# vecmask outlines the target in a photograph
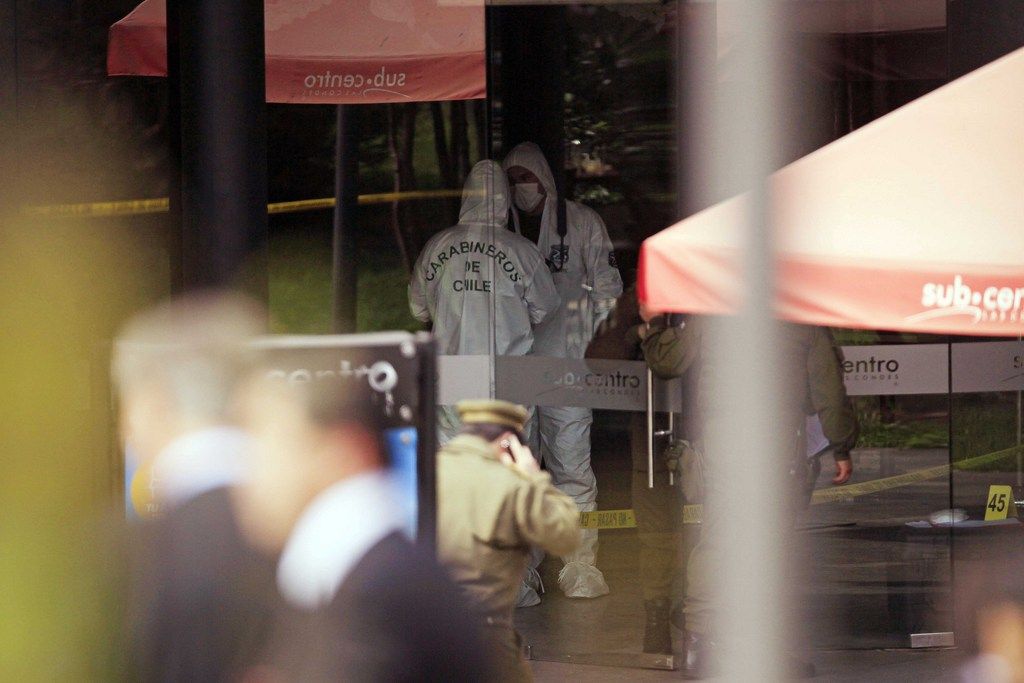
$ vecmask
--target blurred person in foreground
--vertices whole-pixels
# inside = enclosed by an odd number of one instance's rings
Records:
[[[579,513],[572,499],[556,489],[521,440],[530,413],[522,406],[498,400],[461,401],[456,407],[463,426],[459,435],[442,448],[438,456],[438,554],[484,625],[484,639],[500,666],[498,679],[510,681],[532,680],[532,675],[522,655],[522,643],[513,626],[513,614],[518,590],[531,546],[537,546],[561,556],[573,551],[580,542]]]
[[[971,658],[960,667],[960,680],[964,683],[1024,683],[1024,579],[1024,552],[1018,544],[1008,543],[1008,536],[1000,534],[989,537],[975,548],[962,554],[964,566],[957,571],[956,610],[958,629],[956,636],[957,645],[971,654]],[[1007,531],[1015,536],[1018,531]]]
[[[991,599],[975,614],[975,634],[977,654],[961,668],[961,680],[965,683],[1024,683],[1024,603],[1018,590],[1016,595],[999,594],[997,599]]]
[[[834,486],[846,483],[852,474],[851,448],[857,443],[858,423],[843,382],[841,353],[827,328],[786,323],[781,326],[781,346],[786,365],[784,393],[778,398],[784,406],[782,429],[795,445],[788,461],[779,465],[789,468],[792,492],[789,514],[793,520],[807,506],[817,473],[808,455],[807,418],[816,417],[835,461]],[[647,323],[638,331],[644,356],[656,376],[663,378],[678,377],[699,360],[695,396],[705,435],[712,431],[707,425],[709,421],[727,420],[729,429],[743,429],[743,421],[717,399],[707,360],[710,356],[707,345],[713,341],[707,330],[709,320],[701,316],[688,316],[685,320],[653,311],[641,303],[640,314]],[[687,678],[704,678],[715,674],[716,644],[711,628],[714,618],[714,577],[719,570],[722,536],[718,518],[704,514],[699,540],[689,556],[682,614],[676,611],[673,619],[685,632],[686,649],[683,672]],[[728,484],[706,473],[704,501],[728,495]],[[789,659],[790,672],[799,677],[813,676],[814,668],[810,663]],[[791,556],[791,529],[780,530],[779,541]],[[707,438],[696,447],[707,459],[722,456],[707,450]]]
[[[256,443],[252,474],[241,498],[243,527],[250,539],[267,553],[280,553],[275,582],[283,602],[261,664],[250,675],[270,680],[435,681],[487,680],[490,674],[477,626],[454,585],[425,550],[409,541],[403,530],[408,520],[396,485],[388,474],[380,437],[383,410],[349,379],[335,378],[290,385],[285,381],[266,376],[254,382],[245,409]]]
[[[238,529],[231,491],[245,480],[251,442],[239,426],[236,409],[239,390],[254,365],[246,343],[261,331],[266,314],[252,302],[230,294],[208,294],[175,300],[137,316],[125,326],[115,345],[112,368],[120,400],[121,426],[125,442],[130,444],[141,486],[151,489],[150,517],[131,529],[129,555],[130,575],[125,640],[128,679],[174,681],[221,680],[235,677],[259,649],[272,611],[272,561],[247,544]]]

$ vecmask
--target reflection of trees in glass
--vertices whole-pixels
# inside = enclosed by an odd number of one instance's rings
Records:
[[[416,178],[414,161],[416,122],[419,106],[418,102],[401,105],[388,105],[387,110],[388,132],[388,148],[394,164],[394,180],[392,190],[397,193],[416,189]],[[412,258],[408,252],[403,227],[408,230],[410,225],[415,219],[415,215],[410,213],[407,206],[403,207],[398,200],[391,202],[390,223],[402,262],[407,271],[411,271]]]
[[[609,6],[570,7],[568,11],[567,60],[565,108],[565,131],[570,150],[570,162],[586,153],[611,166],[611,177],[605,179],[581,172],[574,189],[575,198],[593,205],[628,204],[630,211],[630,238],[635,241],[669,224],[672,156],[671,99],[668,76],[672,61],[672,43],[666,30],[672,9],[659,5],[622,5]],[[661,210],[654,211],[652,205],[661,202]]]
[[[1013,392],[996,393],[954,394],[952,402],[953,416],[953,460],[957,461],[1014,447],[1018,444],[1017,425],[1017,394]],[[975,469],[983,471],[1001,471],[1008,472],[1016,470],[1017,452],[1010,452],[1000,460]]]
[[[592,206],[618,203],[623,201],[624,197],[623,193],[610,189],[599,182],[585,182],[583,183],[577,183],[574,188],[574,199]]]
[[[109,78],[106,74],[107,27],[125,14],[125,3],[108,0],[80,0],[62,3],[17,3],[17,13],[7,17],[12,23],[3,28],[18,32],[16,37],[4,30],[5,49],[15,52],[9,72],[3,74],[4,106],[17,109],[4,112],[7,121],[17,120],[16,148],[18,159],[18,180],[23,184],[19,199],[27,203],[96,201],[103,199],[158,196],[166,192],[167,162],[164,127],[167,112],[166,91],[151,79]]]
[[[948,398],[944,395],[927,396],[860,396],[852,398],[860,428],[858,448],[946,448],[948,444]]]
[[[433,102],[423,106],[419,103],[386,106],[387,116],[386,144],[392,167],[392,192],[402,192],[425,188],[459,189],[484,145],[485,126],[483,101]],[[441,225],[430,223],[422,210],[422,204],[396,201],[391,203],[390,216],[391,231],[405,267],[409,272],[419,248],[432,233],[457,222],[459,201],[455,198],[436,202],[441,209]],[[364,145],[373,149],[380,143],[378,139],[370,138]],[[424,112],[429,109],[430,126],[426,127]]]
[[[633,142],[633,133],[653,108],[663,108],[669,104],[664,74],[671,63],[670,43],[663,32],[668,10],[661,6],[596,7],[575,7],[570,9],[570,30],[568,34],[566,88],[566,135],[568,140],[579,140],[585,152],[619,154]],[[662,114],[658,122],[667,123]]]
[[[17,26],[11,10],[0,11],[0,34],[6,40],[3,59],[16,53],[17,72],[9,61],[0,61],[0,100],[6,108],[0,117],[1,150],[16,159],[17,173],[5,176],[0,201],[10,196],[18,205],[100,201],[167,196],[171,167],[168,140],[167,78],[109,77],[105,74],[108,27],[132,9],[136,0],[67,0],[57,3],[17,2]],[[483,101],[395,106],[389,119],[388,105],[360,105],[360,193],[415,189],[457,189],[483,148]],[[360,253],[359,325],[362,330],[402,328],[412,325],[404,300],[408,265],[431,234],[456,222],[458,200],[420,200],[393,205],[362,206],[356,230]],[[329,327],[332,212],[321,210],[270,216],[271,304],[278,331],[326,331]],[[333,195],[335,111],[331,105],[268,104],[268,193],[271,202],[321,198]],[[131,227],[133,232],[163,229],[164,215],[95,219],[98,228]]]

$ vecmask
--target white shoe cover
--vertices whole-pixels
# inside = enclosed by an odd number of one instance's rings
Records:
[[[517,597],[516,607],[528,607],[538,605],[541,601],[540,597],[545,591],[542,579],[536,567],[528,566],[523,580],[520,585]]]
[[[593,598],[605,595],[610,592],[602,573],[597,567],[591,564],[576,561],[567,563],[559,573],[558,584],[568,598]]]
[[[520,584],[516,602],[516,608],[531,607],[540,604],[541,600],[539,595],[535,589],[530,586],[524,581]]]
[[[529,587],[533,589],[536,593],[540,595],[544,594],[545,590],[542,578],[536,567],[528,566],[524,578],[524,583]]]

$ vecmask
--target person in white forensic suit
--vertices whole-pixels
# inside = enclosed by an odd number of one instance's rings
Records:
[[[459,223],[431,237],[417,259],[408,289],[411,313],[420,321],[431,322],[439,355],[526,355],[534,346],[534,328],[558,309],[559,298],[548,269],[536,245],[508,229],[511,196],[505,174],[498,162],[483,160],[472,168],[464,186]],[[440,406],[438,412],[439,445],[444,445],[459,432],[461,423],[453,406]]]
[[[597,213],[585,205],[559,198],[550,167],[539,147],[532,142],[525,142],[512,149],[503,162],[512,189],[515,208],[513,218],[516,231],[537,245],[546,260],[561,301],[560,307],[537,328],[533,354],[540,356],[582,359],[598,325],[607,317],[623,289],[613,247],[604,223]],[[597,484],[592,468],[590,434],[593,413],[588,407],[537,407],[536,415],[539,449],[535,446],[556,487],[572,497],[581,511],[596,510]],[[568,597],[587,598],[608,594],[608,587],[601,572],[596,566],[598,531],[585,529],[580,549],[563,559],[565,564],[559,575],[559,585]],[[535,555],[519,605],[529,604],[537,596],[529,594],[540,584],[535,568],[541,559]]]

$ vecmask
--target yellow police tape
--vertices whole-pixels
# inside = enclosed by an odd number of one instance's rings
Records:
[[[169,198],[155,198],[149,199],[71,204],[31,206],[22,207],[22,214],[33,216],[77,217],[101,217],[135,215],[162,213],[169,210]]]
[[[169,211],[169,198],[153,198],[119,201],[48,205],[31,205],[22,208],[22,214],[32,216],[71,217],[103,217],[137,215],[163,213]],[[440,190],[422,190],[366,194],[358,195],[357,200],[358,205],[368,205],[402,201],[451,198],[462,197],[463,190],[442,189]],[[267,205],[268,214],[280,214],[333,208],[337,202],[334,197],[271,203]]]
[[[815,505],[848,500],[858,497],[905,486],[948,475],[952,469],[967,470],[979,467],[999,460],[1023,448],[1022,445],[978,456],[949,465],[945,464],[890,477],[865,482],[814,490],[810,504]],[[588,529],[616,529],[636,527],[635,512],[630,509],[617,510],[581,512],[580,527]],[[684,505],[683,512],[683,524],[700,524],[703,505]]]
[[[623,509],[621,510],[614,510],[583,512],[580,513],[580,524],[582,528],[593,529],[632,528],[636,526],[635,512],[631,509]]]

